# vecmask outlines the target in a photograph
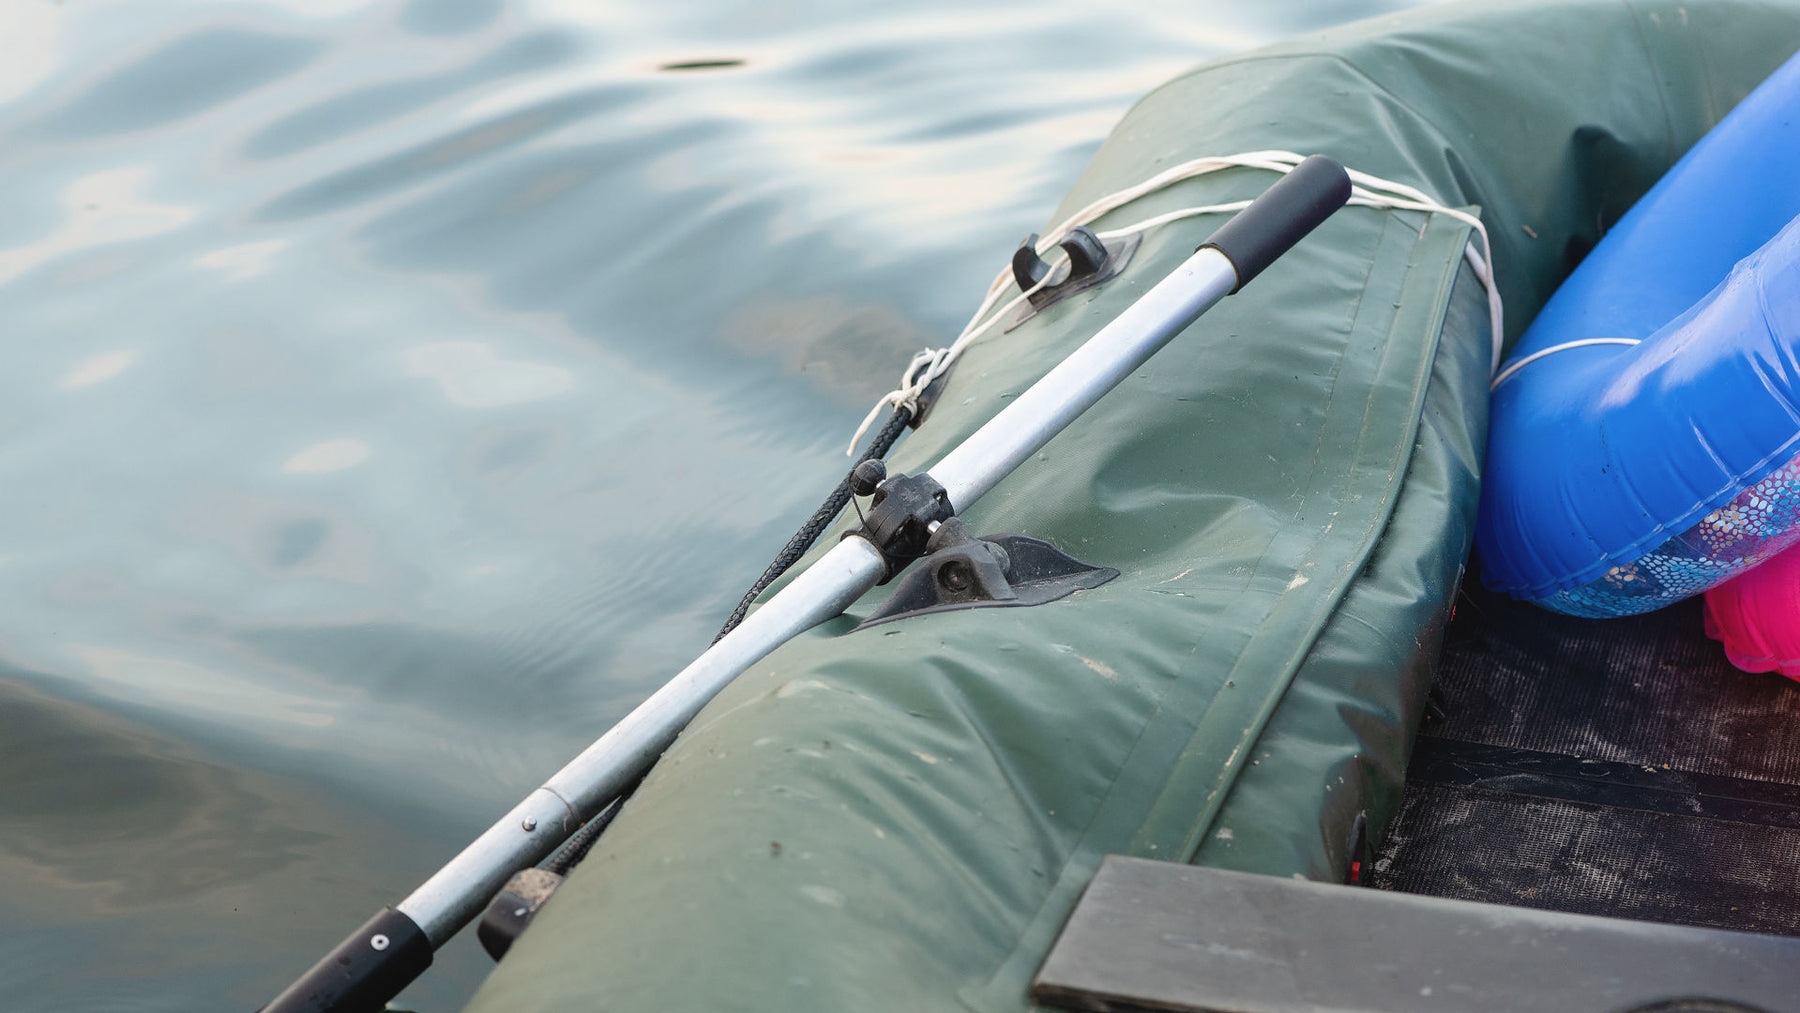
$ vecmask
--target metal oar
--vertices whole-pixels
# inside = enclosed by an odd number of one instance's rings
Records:
[[[515,807],[403,901],[376,914],[263,1009],[268,1013],[376,1011],[429,966],[433,952],[475,916],[513,873],[537,864],[651,766],[709,700],[735,678],[791,638],[839,614],[874,586],[924,553],[924,543],[939,524],[971,505],[1221,298],[1235,292],[1342,205],[1351,193],[1348,174],[1329,157],[1309,157],[1218,230],[1207,243],[928,471],[884,480],[865,522]]]

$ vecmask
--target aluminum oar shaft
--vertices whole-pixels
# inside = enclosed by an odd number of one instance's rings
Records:
[[[648,769],[701,709],[731,681],[791,638],[842,612],[908,558],[865,538],[872,522],[856,535],[844,539],[509,812],[396,907],[382,910],[265,1008],[266,1012],[374,1010],[430,965],[431,952],[473,918],[514,872],[536,864]],[[966,509],[1219,300],[1240,287],[1346,201],[1350,180],[1335,162],[1316,156],[1305,161],[1214,234],[1211,240],[924,474],[942,488],[951,513]]]
[[[649,768],[707,702],[737,676],[794,636],[840,613],[883,578],[886,563],[871,544],[859,538],[845,538],[575,758],[397,906],[424,930],[435,946],[441,944],[475,916],[512,873],[539,862]]]

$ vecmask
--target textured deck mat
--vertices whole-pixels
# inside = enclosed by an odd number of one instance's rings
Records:
[[[1702,633],[1698,600],[1629,620],[1583,620],[1551,614],[1485,591],[1473,572],[1464,584],[1437,677],[1433,709],[1414,751],[1404,803],[1377,855],[1370,882],[1392,890],[1548,909],[1800,936],[1800,685],[1782,677],[1738,672]]]

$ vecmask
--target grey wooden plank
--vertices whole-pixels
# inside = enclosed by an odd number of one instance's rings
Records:
[[[1033,982],[1033,1002],[1068,1010],[1183,1013],[1619,1013],[1679,998],[1705,998],[1768,1013],[1800,1013],[1800,939],[1531,910],[1108,856]]]

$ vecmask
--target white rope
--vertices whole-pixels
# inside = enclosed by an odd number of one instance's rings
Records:
[[[846,456],[854,456],[856,447],[887,405],[904,406],[916,414],[919,398],[929,384],[946,372],[967,346],[987,332],[995,324],[1042,287],[1056,272],[1052,269],[1038,282],[1009,301],[984,322],[979,322],[997,298],[1000,289],[991,289],[982,306],[956,340],[948,348],[924,349],[916,353],[903,375],[898,388],[883,396],[865,417],[854,434],[846,451]]]
[[[1490,391],[1496,389],[1525,366],[1551,354],[1573,348],[1600,345],[1636,345],[1640,343],[1640,339],[1618,338],[1586,338],[1562,343],[1539,351],[1511,363],[1491,381]]]
[[[898,387],[881,398],[859,426],[845,453],[850,456],[886,405],[905,407],[916,412],[922,392],[953,365],[965,349],[1044,285],[1044,280],[1007,301],[998,311],[989,315],[1012,280],[1011,270],[1001,270],[988,289],[980,307],[953,343],[946,348],[922,350],[909,364]],[[1470,225],[1479,236],[1481,249],[1469,242],[1463,255],[1487,291],[1492,340],[1491,371],[1498,371],[1504,334],[1503,305],[1491,272],[1492,256],[1487,230],[1476,215],[1440,204],[1416,188],[1348,169],[1353,185],[1349,205],[1444,214]],[[1080,209],[1039,239],[1035,249],[1039,256],[1053,255],[1069,232],[1145,195],[1184,180],[1233,167],[1259,168],[1284,174],[1292,171],[1306,156],[1278,149],[1223,156],[1208,156],[1183,162],[1135,185],[1103,196]],[[1149,230],[1189,217],[1241,210],[1251,202],[1243,201],[1179,209],[1096,234],[1102,241]],[[1055,275],[1054,263],[1045,280]]]

